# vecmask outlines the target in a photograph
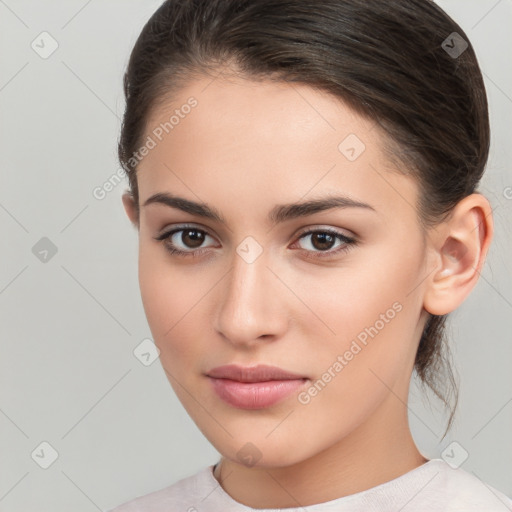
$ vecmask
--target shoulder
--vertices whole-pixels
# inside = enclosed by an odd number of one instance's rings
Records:
[[[483,481],[472,473],[460,468],[452,468],[448,463],[441,459],[433,459],[430,465],[432,471],[424,489],[429,502],[436,506],[435,510],[442,510],[448,512],[474,512],[485,510],[487,512],[504,512],[508,510],[512,511],[512,499],[500,491]]]
[[[201,500],[215,489],[215,482],[212,473],[212,465],[201,470],[195,474],[184,478],[166,487],[123,503],[107,512],[168,512],[171,510],[181,510],[184,512],[195,511],[194,505],[198,505]]]

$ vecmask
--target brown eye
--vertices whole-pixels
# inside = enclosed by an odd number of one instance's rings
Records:
[[[316,229],[304,233],[299,237],[299,241],[309,239],[308,243],[303,244],[302,248],[308,253],[307,258],[313,258],[332,257],[340,253],[348,250],[357,244],[356,239],[348,237],[343,234],[331,229]],[[335,243],[339,241],[337,245]]]
[[[314,248],[322,251],[331,249],[336,240],[334,236],[328,233],[320,232],[316,232],[311,235],[311,243]]]
[[[204,232],[202,232],[196,229],[185,229],[187,230],[182,230],[181,241],[186,247],[191,248],[195,248],[200,247],[203,242],[204,242],[205,236]]]
[[[181,227],[166,232],[154,238],[163,242],[166,249],[173,255],[186,256],[196,256],[203,252],[207,249],[208,246],[202,247],[207,238],[212,238],[206,231],[193,227]]]

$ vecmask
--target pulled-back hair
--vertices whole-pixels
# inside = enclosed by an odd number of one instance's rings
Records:
[[[133,49],[124,78],[126,106],[118,148],[119,159],[129,178],[129,190],[139,214],[139,202],[135,160],[132,156],[142,144],[149,117],[152,111],[195,76],[211,74],[228,65],[248,79],[272,79],[308,85],[327,92],[340,99],[362,116],[377,121],[386,141],[386,150],[402,172],[414,176],[419,186],[418,217],[423,230],[444,220],[459,201],[476,190],[485,168],[489,152],[490,136],[486,93],[482,76],[473,48],[465,33],[443,10],[430,0],[222,0],[166,0],[145,25]],[[449,409],[452,396],[454,401],[445,434],[451,427],[458,400],[458,389],[450,363],[450,355],[445,329],[447,315],[429,315],[418,346],[414,367],[423,385],[427,385]]]

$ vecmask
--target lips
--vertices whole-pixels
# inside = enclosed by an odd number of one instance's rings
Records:
[[[212,369],[207,375],[217,396],[230,406],[242,409],[261,409],[269,407],[282,401],[294,392],[303,388],[309,379],[301,375],[290,372],[276,366],[261,365],[250,367],[243,367],[235,365],[226,365]]]
[[[294,380],[307,378],[305,376],[289,372],[281,368],[267,365],[259,365],[251,367],[244,367],[236,365],[223,365],[215,368],[208,372],[207,375],[214,378],[220,378],[233,380],[241,382],[262,382],[276,380]]]

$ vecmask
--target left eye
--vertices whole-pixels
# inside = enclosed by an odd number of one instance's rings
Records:
[[[299,240],[305,239],[310,236],[310,239],[306,250],[311,250],[309,249],[317,250],[321,252],[325,252],[331,250],[336,240],[340,241],[340,245],[351,243],[353,240],[337,232],[329,230],[316,230],[304,233],[300,236]]]
[[[304,232],[300,235],[299,240],[310,237],[309,245],[314,250],[304,249],[306,252],[306,257],[311,259],[330,258],[340,255],[349,250],[357,244],[357,240],[332,229],[325,228],[323,229],[315,229]],[[340,240],[340,244],[334,250],[332,247],[336,240]]]

